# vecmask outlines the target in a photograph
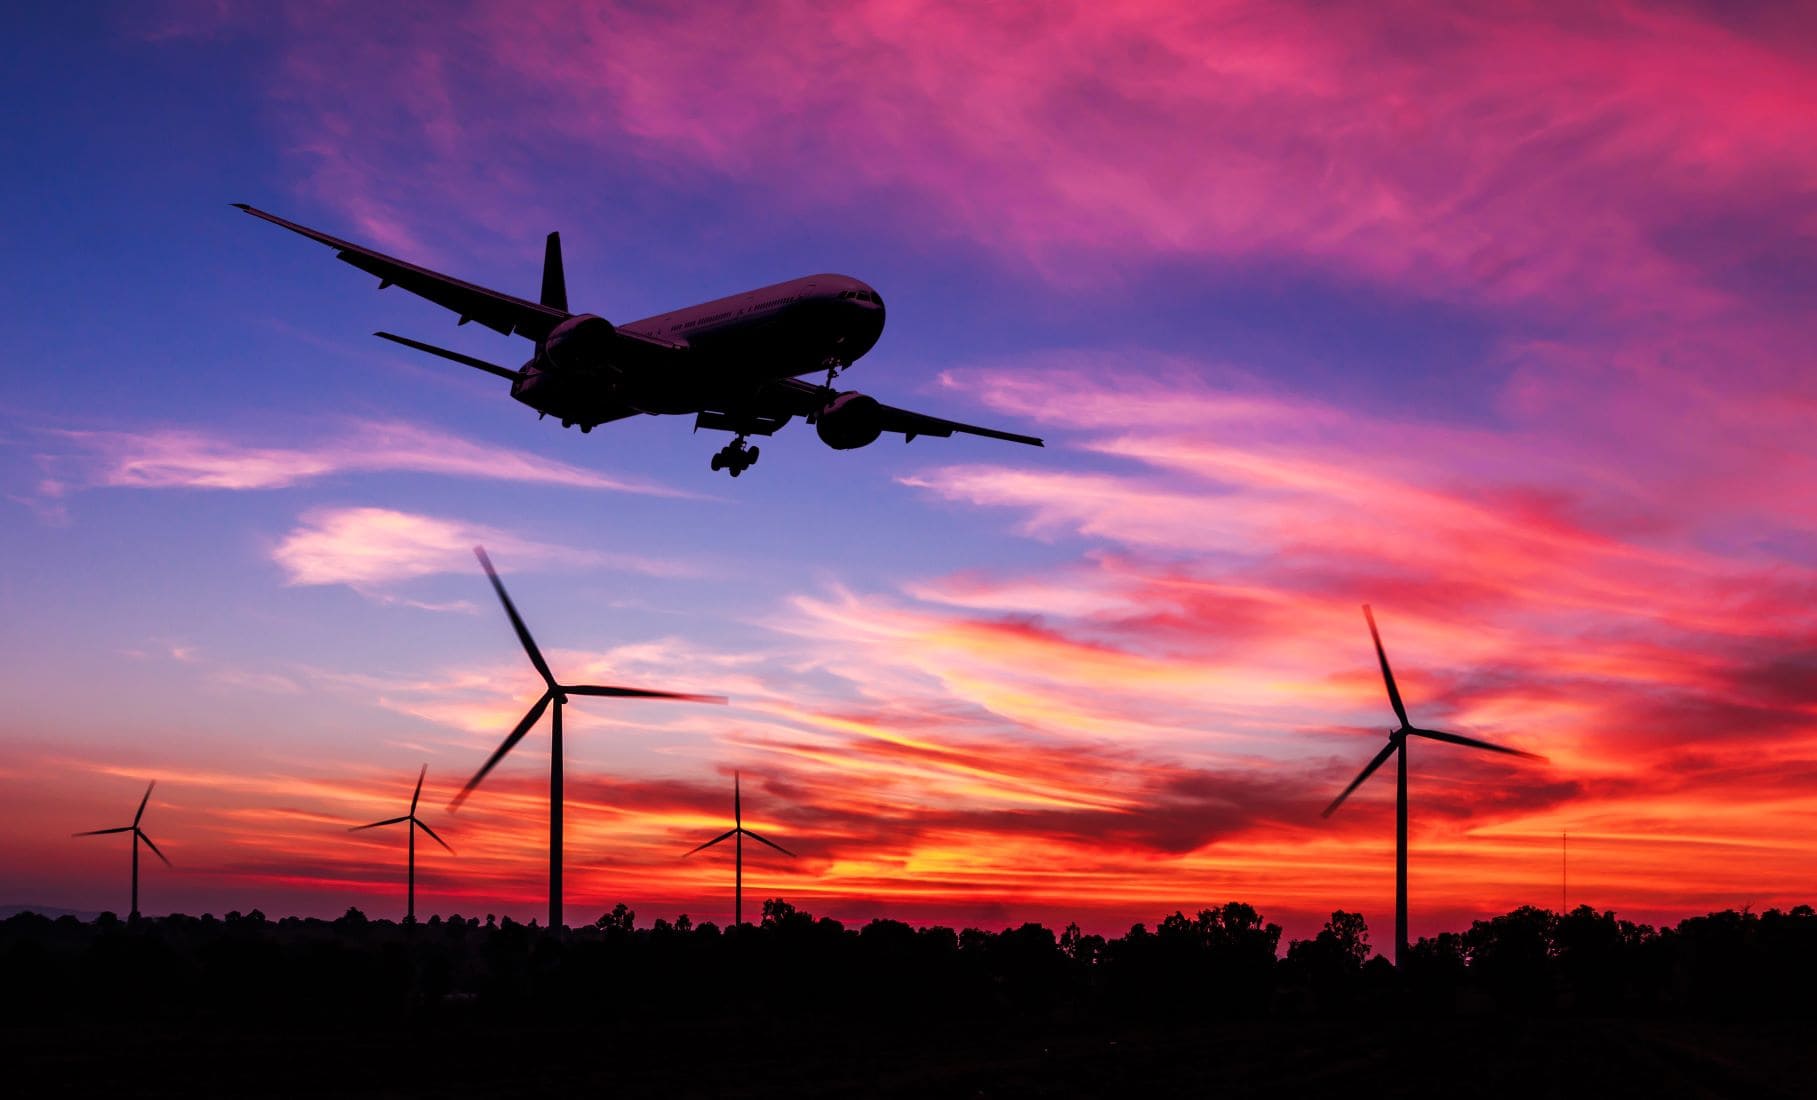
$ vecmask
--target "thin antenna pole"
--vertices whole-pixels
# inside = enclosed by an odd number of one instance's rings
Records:
[[[1561,831],[1561,915],[1569,911],[1568,898],[1568,860],[1567,847],[1568,833]]]

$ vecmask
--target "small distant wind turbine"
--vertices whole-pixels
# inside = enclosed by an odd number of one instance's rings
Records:
[[[415,876],[414,869],[416,850],[415,831],[419,828],[452,854],[454,850],[434,832],[432,828],[418,818],[415,813],[426,773],[426,763],[422,769],[411,801],[409,814],[403,816],[354,827],[350,827],[349,831],[358,831],[401,823],[408,823],[407,830],[409,834],[408,855],[407,921],[414,923],[414,890]]]
[[[75,836],[105,835],[131,832],[133,836],[131,871],[131,904],[129,919],[137,918],[139,911],[138,897],[139,869],[139,842],[143,841],[168,867],[171,863],[139,826],[156,781],[152,781],[148,786],[131,825],[90,831],[71,834]]]
[[[1369,605],[1362,605],[1371,632],[1390,702],[1401,724],[1399,728],[1389,732],[1387,744],[1323,812],[1324,817],[1330,817],[1358,786],[1362,783],[1392,755],[1398,756],[1397,795],[1396,910],[1395,965],[1399,970],[1405,961],[1408,942],[1407,856],[1408,817],[1407,812],[1407,738],[1413,736],[1542,761],[1544,757],[1452,733],[1413,727],[1397,688]]]
[[[475,547],[475,554],[485,570],[528,657],[546,685],[545,691],[496,751],[455,797],[449,809],[457,809],[489,772],[529,731],[552,704],[550,803],[550,929],[562,928],[562,829],[563,799],[562,708],[570,695],[663,699],[725,704],[725,697],[677,693],[611,686],[558,684],[510,599],[483,547]]]
[[[690,856],[730,838],[735,838],[735,926],[742,925],[742,869],[743,865],[742,840],[746,836],[792,858],[796,858],[795,854],[743,826],[739,774],[735,772],[735,797],[734,801],[735,821],[734,828],[690,850],[685,856]]]

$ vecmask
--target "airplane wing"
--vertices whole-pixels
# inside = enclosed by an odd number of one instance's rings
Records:
[[[1004,440],[1039,447],[1045,446],[1040,438],[952,421],[882,404],[883,431],[903,434],[908,442],[919,436],[950,437],[956,432]],[[804,417],[812,417],[824,407],[831,396],[825,387],[797,379],[783,379],[768,383],[760,393],[757,404]]]
[[[1009,441],[1044,448],[1044,443],[1041,438],[961,423],[884,405],[884,431],[904,434],[906,441],[911,441],[918,435],[949,437],[956,432]]]
[[[340,259],[381,279],[380,289],[393,284],[459,314],[461,325],[473,320],[504,335],[518,334],[537,340],[544,339],[555,326],[572,315],[565,311],[484,288],[408,263],[287,220],[240,202],[233,205],[245,212],[336,249]]]

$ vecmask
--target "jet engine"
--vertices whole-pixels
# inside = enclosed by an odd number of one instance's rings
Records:
[[[869,445],[879,437],[883,429],[882,408],[875,399],[858,392],[852,391],[839,394],[817,416],[816,429],[821,440],[833,449],[853,449]]]
[[[615,329],[608,321],[596,315],[582,314],[563,321],[551,331],[543,346],[543,355],[557,369],[595,368],[607,365]]]

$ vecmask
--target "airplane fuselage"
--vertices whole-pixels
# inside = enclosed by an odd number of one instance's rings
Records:
[[[642,340],[606,342],[574,337],[571,355],[564,338],[598,319],[583,314],[541,342],[512,391],[514,398],[541,412],[584,425],[614,418],[628,409],[649,414],[700,413],[703,394],[714,394],[722,407],[728,395],[756,391],[766,382],[847,367],[877,344],[886,316],[880,296],[865,282],[843,275],[819,273],[619,325],[616,331]],[[642,344],[648,344],[648,365],[637,362]]]
[[[888,432],[909,440],[962,433],[1042,447],[1042,439],[898,408],[856,391],[836,392],[833,377],[876,345],[885,323],[884,303],[866,282],[838,274],[809,275],[616,326],[599,315],[570,312],[558,233],[546,239],[542,286],[536,301],[497,291],[416,265],[243,204],[234,204],[247,213],[336,249],[337,258],[380,279],[380,289],[395,285],[503,335],[519,335],[535,341],[535,354],[518,370],[383,330],[374,336],[511,381],[512,398],[585,433],[601,424],[641,414],[694,415],[694,428],[730,432],[734,438],[714,456],[709,466],[737,477],[759,458],[746,437],[770,435],[797,416],[807,421],[825,446],[842,451],[868,446]],[[825,374],[811,383],[800,376]]]

